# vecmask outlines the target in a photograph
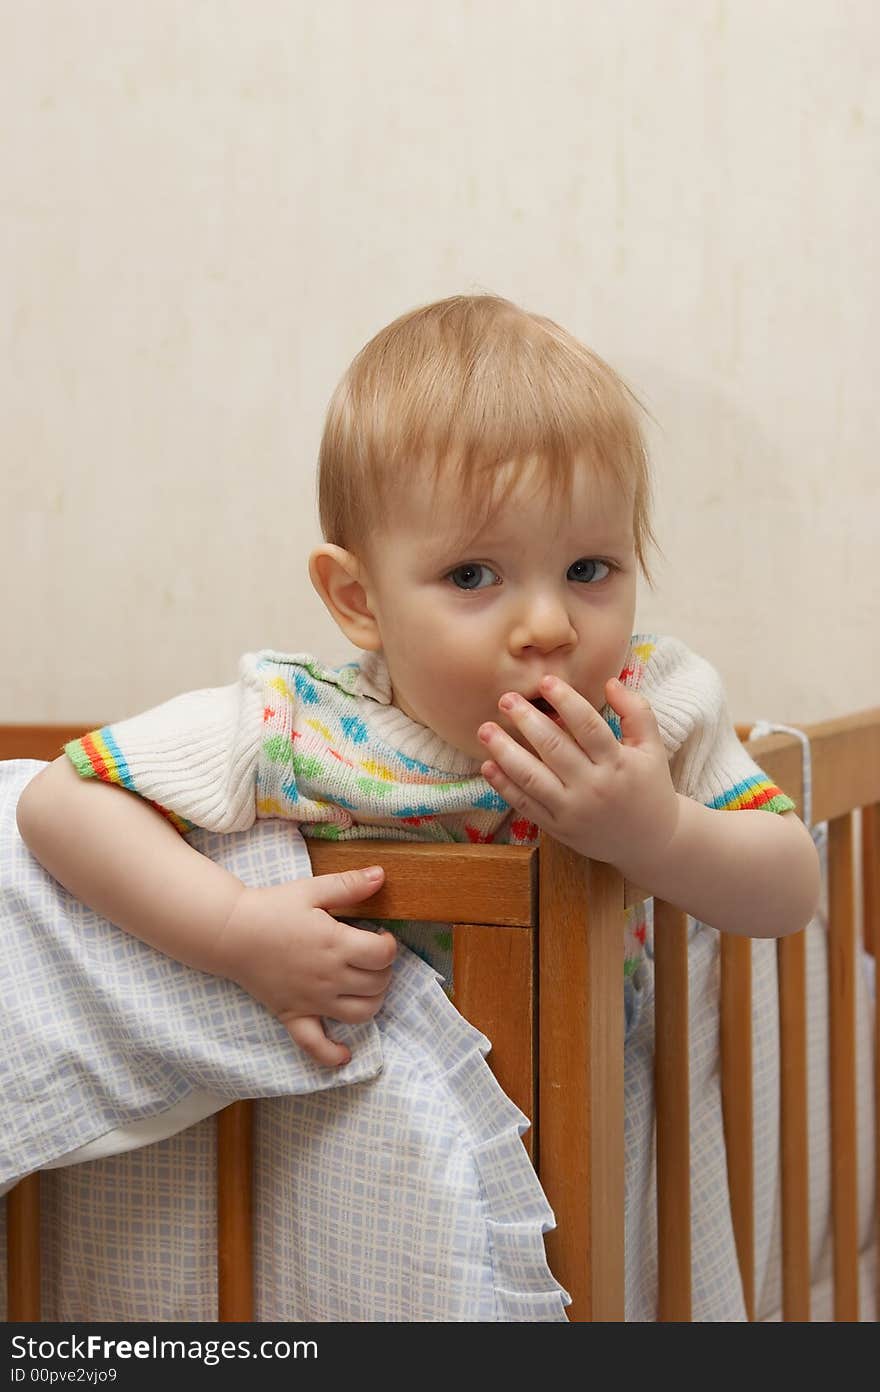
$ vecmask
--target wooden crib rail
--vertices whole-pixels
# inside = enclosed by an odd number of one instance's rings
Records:
[[[861,811],[861,843],[863,947],[876,953],[880,868],[880,708],[803,728],[810,741],[813,824],[828,823],[828,937],[834,1318],[838,1321],[859,1319],[859,1261],[857,1225],[856,990],[858,944],[856,931],[854,813]],[[800,934],[777,942],[781,1054],[781,1116],[783,1288],[782,1310],[785,1321],[810,1320],[807,1028],[805,936]],[[754,1302],[751,1077],[742,1080],[741,1063],[751,1046],[750,943],[722,940],[722,1059],[726,1141],[733,1217],[747,1306],[753,1318]],[[748,746],[753,758],[802,805],[802,747],[793,737],[775,735],[756,740]],[[875,1006],[874,1062],[876,1127],[875,1131],[877,1307],[880,1312],[880,1018]]]
[[[812,821],[814,825],[880,802],[880,706],[847,716],[800,727],[809,739],[812,771]],[[786,734],[763,736],[749,743],[749,753],[776,783],[794,798],[800,811],[802,800],[802,747],[800,741]]]
[[[621,907],[646,896],[615,873],[542,836],[538,847],[420,844],[381,841],[309,842],[314,874],[332,873],[378,861],[387,877],[363,918],[409,918],[453,923],[456,1005],[494,1040],[490,1059],[505,1089],[532,1119],[531,1149],[559,1226],[547,1239],[553,1271],[573,1296],[570,1319],[623,1318],[623,1059],[619,1009]],[[863,830],[866,941],[876,919],[880,848],[880,709],[806,727],[813,758],[813,821],[831,821],[832,901],[832,1050],[840,1054],[834,1066],[834,1236],[838,1318],[850,1318],[858,1293],[853,1275],[854,1105],[851,1097],[854,946],[850,859],[852,810],[867,807]],[[656,977],[660,1319],[690,1319],[689,1153],[686,941],[682,914],[657,902]],[[782,1095],[785,1319],[804,1318],[806,1183],[806,1073],[803,1016],[802,935],[778,944],[787,961],[780,974],[783,1021]],[[748,941],[724,939],[722,998],[723,1096],[733,1215],[748,1310],[754,1314],[751,1080],[743,1078],[751,1025]],[[249,1185],[248,1103],[238,1103],[220,1121],[218,1269],[221,1319],[251,1319],[249,1207],[238,1201]],[[9,1231],[10,1309],[32,1320],[38,1282],[38,1177],[32,1176],[9,1196]],[[775,782],[802,803],[802,746],[792,735],[773,735],[751,743],[750,752]],[[0,757],[53,758],[82,727],[0,727]]]

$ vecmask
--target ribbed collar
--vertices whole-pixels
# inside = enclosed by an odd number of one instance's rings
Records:
[[[431,729],[415,721],[392,703],[392,686],[386,661],[382,653],[369,651],[360,658],[353,687],[359,703],[359,714],[371,732],[398,751],[440,772],[459,777],[478,777],[482,759],[472,758],[444,741]]]

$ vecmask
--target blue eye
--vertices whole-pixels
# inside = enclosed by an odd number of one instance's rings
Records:
[[[474,590],[485,587],[478,584],[480,571],[485,571],[494,576],[494,572],[489,567],[480,563],[468,563],[458,566],[450,573],[450,577],[459,589]],[[458,585],[456,579],[457,575],[466,577],[466,583]],[[475,577],[477,583],[470,583],[470,580]]]
[[[574,578],[590,583],[596,580],[603,580],[610,572],[610,565],[600,560],[589,558],[581,558],[570,567],[571,572],[580,571]]]
[[[480,584],[480,571],[496,577],[491,584],[499,583],[494,571],[488,566],[482,563],[463,563],[450,572],[448,577],[461,591],[474,591],[488,587]],[[604,580],[611,570],[611,566],[606,562],[592,558],[581,558],[569,568],[571,578],[586,584]]]

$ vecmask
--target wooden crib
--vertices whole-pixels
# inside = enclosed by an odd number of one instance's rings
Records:
[[[536,848],[361,841],[309,844],[314,874],[332,873],[379,861],[386,869],[386,883],[363,916],[453,923],[455,1005],[494,1042],[490,1062],[504,1090],[534,1122],[525,1140],[558,1222],[546,1240],[551,1268],[573,1297],[568,1316],[575,1322],[624,1318],[624,1159],[623,1054],[620,1015],[620,927],[622,906],[646,897],[612,870],[543,837]],[[812,762],[813,824],[828,821],[830,1054],[834,1319],[859,1319],[856,1199],[855,988],[859,939],[876,958],[880,936],[880,715],[879,709],[806,727]],[[687,925],[684,914],[658,901],[655,905],[655,1063],[659,1320],[691,1319]],[[804,933],[777,943],[780,970],[783,1319],[809,1320],[806,1025]],[[723,1111],[731,1208],[747,1312],[755,1318],[752,1111],[750,941],[722,938],[721,1030]],[[249,1189],[252,1103],[238,1102],[217,1115],[219,1320],[250,1320],[253,1310]],[[40,1319],[39,1175],[31,1175],[7,1195],[8,1319]],[[749,744],[757,763],[802,806],[802,743],[791,735],[772,735]],[[0,758],[53,758],[83,728],[0,726]],[[874,1010],[874,1085],[880,1117],[880,1030]],[[875,1243],[880,1202],[880,1178],[875,1203]]]

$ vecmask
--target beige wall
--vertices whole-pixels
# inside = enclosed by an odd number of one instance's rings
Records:
[[[0,75],[0,297],[3,307],[0,445],[1,720],[100,720],[134,712],[183,689],[233,680],[239,652],[267,645],[343,661],[353,656],[308,584],[305,557],[318,538],[311,479],[324,406],[349,357],[385,322],[418,302],[486,288],[556,317],[617,365],[653,413],[659,532],[667,558],[640,606],[640,627],[678,633],[722,668],[736,716],[810,720],[880,703],[875,550],[880,521],[874,411],[878,296],[878,8],[873,0],[443,0],[27,0],[5,0]]]

